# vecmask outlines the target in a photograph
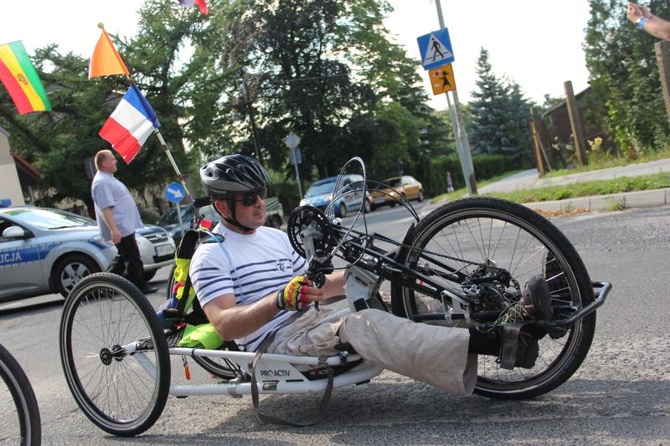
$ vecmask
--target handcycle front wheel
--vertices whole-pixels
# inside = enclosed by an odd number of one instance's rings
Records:
[[[586,308],[594,299],[593,286],[583,262],[571,243],[551,222],[527,207],[501,199],[482,197],[473,197],[454,201],[437,209],[423,219],[407,237],[398,256],[398,261],[410,269],[424,271],[446,288],[458,289],[460,284],[450,280],[456,273],[471,277],[481,271],[481,265],[493,265],[508,272],[514,284],[522,289],[532,276],[542,275],[548,283],[554,309],[553,320],[570,317],[572,309]],[[494,356],[478,355],[478,378],[474,393],[499,399],[521,399],[534,397],[553,390],[568,379],[579,367],[589,351],[595,329],[596,316],[594,311],[567,328],[553,329],[539,341],[540,354],[533,368],[502,369]],[[444,316],[445,312],[451,310],[450,303],[439,300],[439,290],[429,293],[422,293],[401,285],[392,285],[392,303],[394,314],[420,322],[449,325]],[[511,286],[503,292],[519,295],[518,290]]]
[[[106,432],[119,436],[132,436],[140,434],[151,427],[163,411],[169,392],[171,369],[167,343],[154,309],[141,291],[124,277],[108,273],[98,273],[87,276],[78,283],[65,301],[60,327],[59,341],[61,362],[69,388],[79,407],[92,422]]]
[[[39,408],[33,389],[26,374],[18,362],[4,346],[0,345],[0,444],[19,444],[23,446],[37,445],[41,444],[41,424]]]

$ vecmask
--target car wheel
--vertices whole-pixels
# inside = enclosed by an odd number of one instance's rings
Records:
[[[369,201],[365,200],[364,201],[364,213],[368,213],[372,211],[372,207]]]
[[[418,200],[419,202],[423,202],[424,200],[424,196],[422,191],[420,191],[418,196]]]
[[[145,271],[144,273],[144,277],[147,282],[152,280],[155,276],[157,274],[157,270],[152,270],[150,271]]]
[[[74,254],[62,258],[54,267],[52,271],[52,279],[56,289],[63,297],[67,297],[69,293],[82,278],[90,274],[100,272],[100,267],[91,258],[81,254]]]
[[[344,203],[340,203],[338,206],[338,213],[337,217],[342,218],[346,217],[347,215],[347,209],[345,204]]]

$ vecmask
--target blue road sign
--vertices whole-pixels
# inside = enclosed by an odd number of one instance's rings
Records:
[[[180,203],[185,196],[186,192],[184,187],[182,184],[175,182],[169,184],[166,188],[165,193],[167,200],[173,203]]]
[[[418,37],[417,40],[422,60],[422,64],[425,70],[429,70],[435,68],[452,63],[455,60],[447,28],[446,28]]]

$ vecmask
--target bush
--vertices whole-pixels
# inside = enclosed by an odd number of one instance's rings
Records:
[[[446,173],[450,172],[455,190],[456,189],[466,188],[466,184],[463,174],[462,164],[459,156],[443,156],[431,161],[430,173],[422,180],[425,195],[431,197],[442,194],[447,193]],[[507,158],[503,155],[495,155],[487,154],[473,156],[473,162],[476,180],[480,181],[496,177],[508,172],[516,167],[510,165]]]
[[[268,170],[269,184],[268,196],[277,196],[284,210],[285,216],[287,216],[294,208],[298,206],[300,199],[297,182],[294,177],[287,177],[282,174],[272,170]]]

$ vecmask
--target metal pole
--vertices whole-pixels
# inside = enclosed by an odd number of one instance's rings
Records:
[[[452,128],[456,127],[455,137],[460,156],[462,169],[469,195],[477,195],[477,187],[467,134],[464,126],[456,89],[452,90],[454,102],[454,109],[453,113],[456,118],[456,123],[452,122]],[[440,0],[435,0],[440,29],[446,28],[445,27]],[[446,94],[451,117],[451,105],[449,101],[448,91]]]
[[[459,155],[459,159],[463,160],[463,154],[462,145],[460,140],[458,136],[459,134],[457,119],[455,115],[454,109],[452,106],[451,100],[447,91],[445,94],[447,100],[448,108],[449,115],[456,146]],[[468,178],[467,177],[467,171],[463,169],[463,164],[461,161],[461,166],[464,179]]]
[[[303,196],[299,171],[298,165],[297,158],[296,148],[292,148],[291,151],[291,156],[293,160],[295,169],[297,183],[299,191],[299,198],[302,200]]]

